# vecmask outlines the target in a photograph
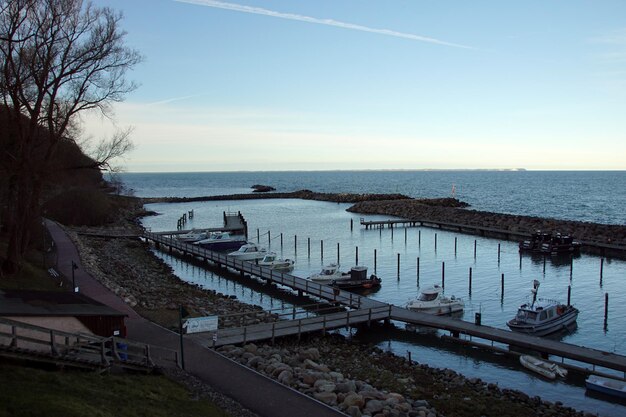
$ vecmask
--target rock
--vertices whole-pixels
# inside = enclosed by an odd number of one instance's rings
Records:
[[[372,399],[372,400],[367,401],[364,410],[367,413],[373,415],[383,410],[385,405],[383,401],[377,400]]]
[[[345,411],[346,414],[351,417],[360,417],[363,415],[362,414],[359,407],[355,406],[349,406]]]
[[[258,348],[255,344],[251,343],[250,344],[246,344],[243,348],[245,351],[251,353],[256,354],[258,350]]]
[[[355,382],[351,380],[346,380],[348,381],[341,382],[336,384],[336,391],[344,393],[352,392],[356,392],[356,386]]]
[[[331,392],[324,391],[322,392],[317,392],[313,394],[314,398],[329,405],[334,406],[337,404],[337,397],[335,393]]]
[[[289,386],[292,384],[293,380],[293,372],[289,370],[284,370],[278,375],[277,379],[281,384]]]
[[[346,395],[346,396],[342,404],[346,407],[357,406],[355,407],[361,408],[365,405],[365,401],[363,397],[360,395],[353,392]]]
[[[331,392],[335,391],[336,385],[332,382],[327,380],[319,379],[321,380],[317,380],[314,384],[314,388],[319,392]]]
[[[304,359],[309,359],[313,361],[318,361],[320,358],[320,353],[318,349],[313,347],[313,348],[306,349],[302,351],[301,351],[299,355],[302,361],[306,360]]]
[[[330,372],[330,370],[327,365],[319,364],[309,359],[304,360],[304,367],[307,368],[317,370],[323,372]]]

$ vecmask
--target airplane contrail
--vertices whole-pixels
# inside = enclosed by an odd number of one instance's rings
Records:
[[[260,15],[324,25],[338,27],[346,29],[355,30],[395,37],[459,48],[470,49],[474,49],[468,46],[444,41],[428,37],[386,29],[380,29],[329,19],[323,19],[296,14],[279,12],[261,8],[214,0],[173,0],[178,2],[198,5]]]

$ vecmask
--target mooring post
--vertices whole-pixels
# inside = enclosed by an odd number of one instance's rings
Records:
[[[350,230],[353,231],[353,220],[351,217],[350,222]]]
[[[573,256],[571,256],[570,259],[570,280],[572,279],[573,275]]]
[[[376,273],[377,269],[377,251],[378,250],[374,249],[374,273]]]
[[[475,238],[474,243],[474,258],[476,258],[477,246],[477,241]]]
[[[398,253],[397,256],[397,278],[399,281],[400,277],[400,253]]]
[[[355,251],[355,264],[358,265],[359,261],[359,250],[358,246],[356,246]]]
[[[281,251],[283,247],[283,234],[281,231],[280,236],[280,241]]]
[[[501,276],[501,293],[503,297],[504,294],[504,273],[502,273]]]
[[[498,262],[500,262],[501,246],[500,242],[499,244],[498,242],[498,253],[497,258]]]
[[[311,244],[311,240],[309,236],[307,239],[307,243],[308,257],[310,259]]]
[[[297,235],[294,235],[294,254],[297,254]]]
[[[338,241],[337,246],[337,263],[339,266],[340,262],[340,244]]]
[[[420,258],[418,255],[417,260],[417,285],[419,285],[420,281]]]
[[[406,225],[404,231],[405,245],[407,242],[407,230]]]
[[[608,310],[609,296],[609,292],[605,293],[605,300],[604,319],[604,326],[605,330],[607,328],[608,320]]]
[[[437,249],[437,233],[435,233],[434,236],[434,248],[436,252]]]
[[[421,247],[421,230],[418,230],[418,248]]]
[[[568,285],[567,300],[567,306],[570,306],[571,302],[571,285]]]
[[[442,262],[442,288],[445,288],[445,262]]]
[[[545,276],[546,266],[546,257],[544,254],[543,261],[543,273]]]
[[[604,258],[601,258],[600,269],[600,278],[602,281],[603,276],[603,272]]]
[[[321,260],[323,260],[324,250],[323,240],[320,241],[320,246]]]
[[[519,268],[521,272],[522,269],[522,254],[520,251],[519,262]]]
[[[271,246],[271,234],[269,229],[267,233],[268,235],[268,246]]]
[[[408,355],[408,363],[411,364],[412,364],[411,353],[410,351],[407,351]]]
[[[457,252],[457,237],[455,237],[454,242],[454,253],[456,256]]]
[[[469,292],[471,295],[472,285],[472,267],[469,267]]]

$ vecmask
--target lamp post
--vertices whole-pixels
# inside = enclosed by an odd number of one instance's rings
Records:
[[[73,291],[75,292],[79,292],[78,289],[78,287],[76,287],[75,280],[75,270],[78,269],[78,265],[73,261],[71,263],[72,271],[72,275]]]

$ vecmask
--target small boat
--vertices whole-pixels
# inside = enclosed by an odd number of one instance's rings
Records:
[[[207,231],[206,230],[202,230],[192,229],[192,230],[186,233],[178,235],[177,239],[183,242],[190,243],[196,242],[205,239],[207,239],[209,235]]]
[[[339,270],[339,264],[332,263],[323,267],[319,273],[311,275],[308,279],[312,281],[316,282],[320,284],[330,284],[332,281],[339,280],[346,278],[347,279],[349,275],[344,273]]]
[[[543,242],[540,246],[540,252],[553,255],[568,254],[572,254],[579,253],[581,245],[579,241],[574,240],[572,236],[566,235],[562,235],[558,233],[553,235],[549,241]]]
[[[567,376],[567,370],[553,362],[529,355],[522,355],[519,359],[520,363],[526,368],[535,372],[549,379],[554,379],[558,376],[563,378]]]
[[[247,243],[243,245],[236,251],[228,253],[228,256],[235,258],[239,260],[253,260],[262,259],[266,254],[266,249],[254,243]]]
[[[519,251],[528,251],[539,252],[542,244],[551,240],[552,236],[550,233],[540,232],[542,231],[537,231],[531,235],[529,239],[524,240],[519,243]]]
[[[262,260],[258,261],[259,266],[269,267],[270,269],[277,270],[289,270],[294,267],[295,261],[290,259],[286,259],[278,258],[275,252],[266,253]]]
[[[626,381],[594,375],[589,375],[585,382],[586,388],[590,390],[618,397],[622,399],[626,399]]]
[[[341,275],[343,276],[328,283],[331,286],[342,289],[368,289],[380,287],[382,281],[380,278],[373,274],[367,278],[367,267],[361,266],[356,266],[351,268],[350,273]]]
[[[515,317],[507,322],[507,326],[513,331],[541,336],[547,335],[563,329],[568,328],[576,322],[579,311],[574,306],[558,303],[557,301],[545,299],[537,299],[537,293],[539,286],[539,282],[534,280],[532,292],[533,299],[531,304],[524,304],[520,306]]]
[[[418,297],[408,302],[406,306],[408,310],[427,313],[437,315],[442,315],[460,312],[464,311],[464,304],[463,300],[454,296],[447,297],[442,294],[443,290],[441,286],[435,285],[421,291]]]
[[[192,243],[206,249],[214,251],[223,251],[237,249],[246,244],[247,242],[244,235],[232,235],[227,232],[213,232],[205,239],[200,240]]]

